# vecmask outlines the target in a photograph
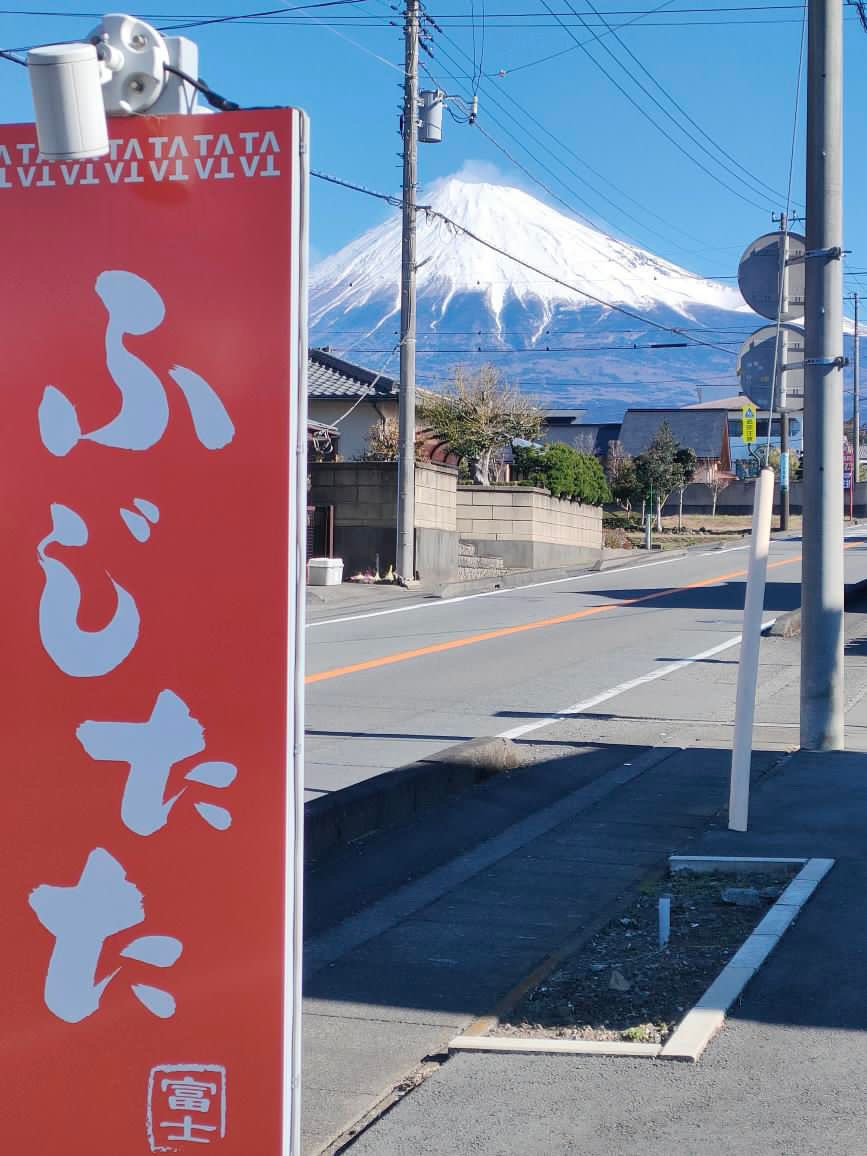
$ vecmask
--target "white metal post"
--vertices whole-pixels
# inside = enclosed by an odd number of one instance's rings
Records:
[[[735,723],[730,782],[729,829],[747,831],[752,741],[761,633],[774,489],[774,472],[766,467],[761,472],[755,486],[754,505],[736,700]]]

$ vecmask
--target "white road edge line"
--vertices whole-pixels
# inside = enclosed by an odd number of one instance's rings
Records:
[[[619,684],[588,699],[565,708],[556,714],[500,732],[496,737],[507,739],[516,739],[569,717],[579,715],[602,703],[638,687],[668,676],[690,665],[708,658],[732,648],[740,644],[742,636],[739,634],[726,641],[692,656],[675,662],[636,678]],[[776,616],[762,623],[762,631],[769,629],[776,621]]]
[[[565,578],[548,580],[515,587],[480,592],[441,599],[433,599],[423,602],[353,615],[307,622],[307,628],[326,626],[416,610],[446,606],[470,600],[524,591],[552,585],[578,581],[627,571],[631,572],[684,560],[683,555],[678,553],[677,557],[662,559],[652,562],[626,565],[602,571],[585,571]],[[748,545],[744,545],[723,550],[714,550],[697,556],[704,557],[748,549]]]

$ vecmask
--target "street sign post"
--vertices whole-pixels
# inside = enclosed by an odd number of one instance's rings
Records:
[[[747,405],[742,408],[742,440],[747,444],[755,443],[756,438],[756,408],[752,405]]]
[[[781,278],[781,246],[787,242],[788,256],[785,260],[785,268],[788,272],[786,300],[780,319],[784,321],[793,321],[803,316],[805,289],[805,239],[801,234],[776,232],[761,236],[746,249],[740,260],[738,271],[738,284],[745,301],[758,315],[777,321],[780,300]]]
[[[736,368],[742,390],[760,409],[769,411],[773,400],[774,409],[780,409],[780,399],[773,387],[775,359],[779,369],[780,355],[776,352],[777,326],[764,326],[746,340],[738,354]],[[803,327],[787,324],[780,327],[785,336],[786,365],[798,367],[785,369],[785,407],[790,413],[803,408],[803,390],[804,372],[802,364],[804,355],[804,332]]]
[[[47,164],[38,155],[33,126],[0,127],[0,183],[4,231],[0,305],[7,334],[0,374],[3,408],[0,497],[4,526],[2,625],[7,672],[0,715],[0,907],[3,913],[1,1086],[4,1151],[136,1156],[210,1146],[222,1156],[288,1156],[297,1152],[300,895],[302,586],[305,479],[306,117],[295,110],[112,120],[110,156],[103,161]]]
[[[843,487],[844,491],[848,496],[849,514],[850,519],[854,517],[854,488],[853,484],[854,466],[854,450],[852,445],[848,440],[844,438],[843,449]]]

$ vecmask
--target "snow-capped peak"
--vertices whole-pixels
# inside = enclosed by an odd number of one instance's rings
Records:
[[[612,237],[555,210],[518,188],[451,177],[439,181],[419,201],[489,242],[536,267],[538,273],[456,231],[442,219],[419,210],[417,235],[418,297],[436,299],[438,315],[443,316],[456,294],[482,295],[499,328],[505,306],[512,299],[531,306],[543,325],[556,306],[578,307],[606,302],[642,311],[662,307],[690,318],[696,305],[726,310],[744,310],[744,304],[738,290],[701,278],[642,249]],[[401,224],[398,212],[391,220],[367,232],[314,269],[311,276],[311,326],[377,302],[385,306],[382,322],[399,310]]]

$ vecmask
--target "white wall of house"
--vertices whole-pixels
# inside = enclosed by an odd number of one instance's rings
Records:
[[[341,419],[337,425],[340,436],[339,453],[341,460],[349,461],[358,459],[366,449],[367,439],[372,425],[380,421],[380,414],[385,418],[397,418],[398,412],[397,400],[377,399],[375,405],[370,399],[364,399],[346,416],[354,403],[351,399],[323,399],[312,397],[308,399],[308,415],[310,419],[324,424],[333,425]]]

